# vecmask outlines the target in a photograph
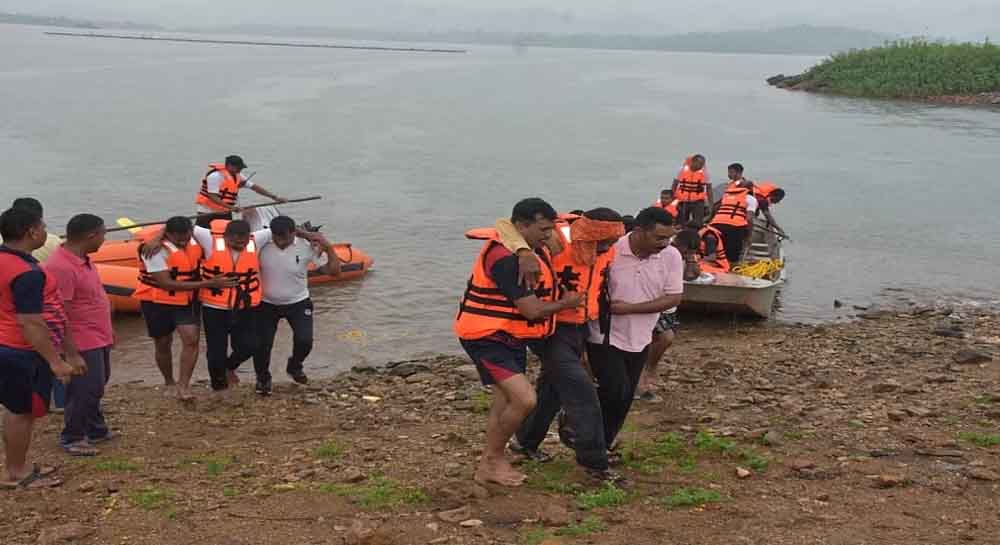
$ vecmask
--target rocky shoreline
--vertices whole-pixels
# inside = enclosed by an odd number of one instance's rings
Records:
[[[1000,319],[994,315],[916,308],[908,311],[865,311],[856,321],[827,325],[762,326],[733,323],[686,323],[662,373],[661,403],[637,403],[621,438],[625,474],[633,484],[626,490],[592,489],[574,467],[571,454],[554,439],[544,445],[557,459],[549,464],[525,464],[530,483],[516,490],[476,485],[470,475],[481,445],[488,399],[466,359],[449,357],[397,362],[382,369],[366,367],[303,387],[281,383],[272,398],[256,398],[246,384],[228,401],[185,406],[154,388],[125,384],[112,385],[107,400],[108,417],[118,437],[96,458],[68,460],[54,443],[60,423],[51,418],[38,432],[34,452],[43,463],[60,465],[65,484],[58,489],[0,492],[0,542],[11,545],[40,543],[119,544],[206,543],[225,545],[268,543],[395,544],[545,544],[594,543],[627,545],[766,543],[991,543],[1000,530]]]
[[[950,95],[919,97],[914,97],[908,100],[948,105],[977,106],[991,106],[1000,107],[1000,90],[996,91],[980,93],[969,95]],[[788,76],[779,74],[766,79],[767,84],[782,89],[819,93],[833,94],[823,83],[809,78],[808,73]]]

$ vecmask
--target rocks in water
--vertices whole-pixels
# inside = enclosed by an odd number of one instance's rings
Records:
[[[990,362],[993,360],[992,355],[986,353],[975,349],[962,349],[953,356],[954,361],[959,364],[968,365],[978,364]]]

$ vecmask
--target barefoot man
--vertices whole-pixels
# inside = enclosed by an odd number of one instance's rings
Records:
[[[193,227],[189,218],[179,216],[170,218],[166,223],[160,249],[148,258],[144,254],[145,246],[140,247],[141,262],[138,286],[133,296],[139,301],[149,335],[154,341],[155,359],[169,393],[176,386],[177,396],[184,401],[192,399],[190,384],[199,353],[201,307],[195,295],[197,289],[208,288],[212,289],[231,288],[237,284],[237,279],[219,276],[207,281],[200,280],[200,267],[203,257],[202,247],[192,237]],[[172,344],[175,330],[181,341],[180,368],[178,382],[174,381]]]
[[[487,422],[486,446],[474,479],[480,482],[492,482],[507,486],[520,486],[527,477],[513,468],[505,454],[505,446],[536,404],[535,391],[525,376],[528,342],[543,340],[555,331],[554,314],[579,306],[583,298],[576,292],[559,299],[549,253],[544,243],[552,234],[557,213],[549,204],[539,198],[529,198],[516,203],[510,219],[527,243],[535,251],[542,273],[534,289],[522,285],[519,278],[519,258],[504,247],[495,233],[488,238],[472,267],[472,273],[454,324],[454,329],[462,345],[476,366],[484,385],[493,385],[494,396]]]

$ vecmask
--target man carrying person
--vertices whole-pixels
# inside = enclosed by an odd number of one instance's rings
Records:
[[[270,371],[270,359],[278,324],[281,319],[287,320],[293,332],[293,352],[287,361],[286,372],[296,383],[305,384],[309,381],[303,369],[303,362],[312,350],[313,342],[313,306],[308,287],[308,277],[311,265],[315,265],[321,275],[339,276],[341,270],[340,261],[332,249],[331,245],[322,234],[298,229],[294,221],[286,216],[278,216],[270,221],[271,242],[260,249],[261,280],[263,293],[261,305],[257,309],[256,325],[259,345],[254,357],[254,364],[256,375],[256,393],[260,395],[270,395],[272,390],[272,379]]]
[[[684,226],[693,224],[699,227],[704,223],[712,202],[714,202],[712,189],[706,167],[706,161],[704,155],[696,154],[686,159],[673,183],[671,190],[672,196],[678,200],[678,215],[676,219],[677,223]]]
[[[578,293],[569,293],[557,301],[558,288],[549,253],[544,244],[551,235],[557,215],[552,206],[540,199],[529,198],[516,203],[511,215],[511,221],[540,261],[542,272],[540,280],[534,288],[526,287],[520,281],[518,258],[503,246],[495,234],[485,242],[473,265],[471,275],[454,323],[454,330],[464,348],[476,366],[483,384],[493,386],[494,395],[487,422],[486,445],[474,478],[480,482],[492,482],[507,486],[521,486],[527,476],[515,470],[506,457],[505,450],[507,443],[536,405],[535,391],[526,377],[527,343],[549,337],[555,329],[554,314],[579,306],[584,298]]]
[[[240,173],[247,167],[244,161],[240,156],[232,155],[226,158],[223,164],[214,163],[209,165],[209,169],[201,183],[201,187],[196,199],[198,217],[197,225],[206,228],[210,226],[211,221],[219,219],[232,220],[232,214],[239,211],[238,200],[239,189],[247,188],[278,203],[286,202],[286,199],[277,196],[261,186],[250,181]]]
[[[0,403],[6,408],[3,419],[3,437],[5,453],[4,472],[0,487],[10,489],[58,486],[62,481],[51,476],[54,470],[29,463],[27,458],[35,419],[46,416],[54,378],[67,381],[71,375],[82,375],[86,370],[86,365],[71,343],[66,346],[66,319],[56,279],[42,269],[31,253],[44,245],[47,236],[46,227],[40,213],[22,208],[12,208],[0,215],[0,235],[5,240],[0,249]],[[66,356],[65,361],[59,353],[64,349]]]
[[[538,461],[547,461],[548,457],[539,448],[561,407],[566,415],[566,425],[574,430],[573,446],[577,462],[589,476],[602,482],[619,482],[621,477],[610,471],[601,415],[601,408],[596,389],[583,361],[588,321],[598,319],[607,286],[608,269],[614,257],[611,246],[625,234],[620,214],[608,208],[597,208],[586,212],[568,225],[558,223],[553,235],[558,238],[560,250],[551,258],[557,282],[561,293],[577,293],[585,297],[583,306],[564,310],[556,314],[556,332],[544,341],[538,353],[542,360],[542,370],[536,384],[537,406],[522,424],[511,444],[512,451]],[[499,221],[497,229],[505,246],[519,256],[521,270],[531,267],[537,260],[527,243],[508,221]]]
[[[73,341],[86,364],[86,373],[73,378],[67,386],[64,416],[64,428],[60,436],[60,445],[70,456],[93,456],[99,453],[94,444],[110,440],[114,436],[106,423],[101,404],[111,370],[110,354],[114,339],[111,318],[111,306],[98,273],[88,256],[98,251],[105,241],[106,226],[101,218],[91,214],[79,214],[69,220],[66,230],[66,241],[52,253],[45,264],[46,271],[56,279]]]
[[[636,229],[614,244],[615,258],[610,267],[609,280],[610,322],[599,320],[589,322],[588,360],[598,384],[598,393],[601,403],[606,444],[612,446],[630,410],[640,377],[647,360],[653,331],[662,312],[680,305],[683,289],[684,260],[679,251],[669,243],[675,233],[674,218],[658,207],[651,207],[641,211],[636,219]]]
[[[182,401],[193,400],[190,385],[199,353],[201,306],[196,296],[199,289],[225,289],[235,287],[237,279],[220,275],[210,280],[201,280],[200,269],[203,256],[202,246],[192,237],[192,222],[184,216],[176,216],[167,220],[161,242],[161,250],[149,257],[145,256],[144,245],[139,248],[140,258],[139,284],[133,296],[140,301],[141,311],[147,327],[148,334],[154,341],[155,359],[168,392],[174,389]],[[172,347],[174,330],[182,340],[178,380],[174,380]]]

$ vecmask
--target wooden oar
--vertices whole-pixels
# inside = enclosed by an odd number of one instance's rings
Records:
[[[276,202],[263,203],[240,207],[240,211],[270,206],[297,203],[312,201],[322,199],[322,196],[317,195],[313,196],[292,199],[282,202]],[[107,232],[116,232],[126,230],[131,230],[153,225],[159,225],[165,223],[166,220],[155,221],[140,223],[131,223],[122,226],[107,229]],[[185,216],[193,220],[198,218],[200,215]],[[124,220],[131,221],[126,218],[121,218],[119,222],[120,226]]]

